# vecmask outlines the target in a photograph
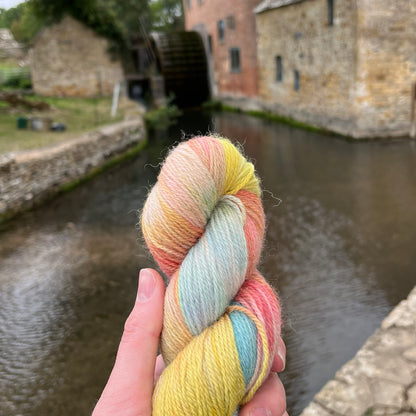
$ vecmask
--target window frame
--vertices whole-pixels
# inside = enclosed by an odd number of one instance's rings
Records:
[[[332,27],[333,25],[334,27],[334,16],[335,0],[327,0],[328,14],[328,26]]]
[[[230,72],[233,73],[241,73],[241,57],[240,48],[238,47],[232,47],[229,49],[230,59]],[[233,65],[237,63],[239,65]]]
[[[277,55],[276,57],[275,55],[276,73],[275,82],[282,83],[283,81],[283,62],[282,57],[281,55]]]
[[[300,74],[299,70],[295,69],[294,72],[294,91],[297,92],[300,90]]]
[[[225,41],[225,24],[223,19],[222,19],[217,22],[217,32],[218,40],[221,44],[222,43]]]

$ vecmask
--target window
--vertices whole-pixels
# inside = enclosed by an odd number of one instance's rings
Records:
[[[188,9],[192,8],[191,7],[191,0],[187,0],[186,3]]]
[[[218,23],[218,38],[220,42],[223,42],[225,37],[224,28],[224,21],[222,20],[221,19]]]
[[[300,75],[298,70],[294,70],[294,89],[295,91],[299,91],[300,87]]]
[[[208,48],[211,55],[213,51],[213,49],[212,36],[210,35],[208,35]]]
[[[231,47],[230,52],[231,72],[239,72],[241,71],[240,60],[240,49],[238,48],[232,48]]]
[[[329,26],[333,26],[334,24],[334,0],[328,0],[328,24]]]
[[[282,82],[283,80],[283,74],[282,61],[282,57],[280,56],[276,56],[276,81],[278,82]]]
[[[227,29],[234,30],[235,28],[235,17],[232,15],[230,15],[226,17],[226,23]]]
[[[204,1],[205,0],[198,0],[199,5],[202,5]]]

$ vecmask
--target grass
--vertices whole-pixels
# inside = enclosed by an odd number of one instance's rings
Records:
[[[36,96],[26,97],[31,100],[44,101],[51,105],[51,110],[45,111],[30,111],[19,108],[11,108],[5,102],[0,102],[0,153],[38,148],[62,142],[77,136],[81,133],[90,131],[100,126],[116,122],[124,119],[125,107],[120,103],[115,117],[111,118],[110,114],[111,104],[111,98],[48,98]],[[28,129],[21,130],[17,129],[17,118],[21,116],[26,117],[37,116],[50,118],[55,122],[64,123],[67,129],[65,132],[35,131]]]

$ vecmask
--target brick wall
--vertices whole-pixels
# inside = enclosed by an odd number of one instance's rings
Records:
[[[258,85],[255,16],[253,12],[254,7],[259,4],[260,0],[184,0],[186,30],[197,30],[204,36],[207,44],[207,36],[211,34],[213,51],[209,56],[213,71],[213,92],[218,91],[218,95],[244,95],[250,97],[256,96],[258,92]],[[240,48],[241,72],[231,72],[230,51],[232,47]],[[224,20],[224,41],[220,41],[218,37],[218,24],[219,20]],[[231,28],[227,19],[230,15],[234,17],[234,28]]]
[[[109,45],[108,40],[98,36],[92,30],[70,17],[66,17],[59,23],[46,28],[36,37],[34,46],[30,52],[32,81],[35,92],[42,95],[51,96],[74,96],[85,97],[94,96],[99,94],[110,95],[115,84],[123,79],[123,71],[120,61],[112,59],[108,52]]]

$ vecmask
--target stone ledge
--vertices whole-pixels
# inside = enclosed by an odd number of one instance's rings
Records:
[[[57,193],[66,185],[80,180],[115,157],[120,155],[145,140],[146,135],[143,119],[139,116],[138,118],[107,126],[68,141],[48,147],[28,151],[14,152],[0,155],[0,221],[11,217],[38,204],[43,200]]]
[[[410,293],[407,299],[403,301],[386,317],[381,326],[367,341],[352,360],[347,363],[335,374],[335,378],[326,384],[300,416],[323,416],[334,415],[339,416],[416,415],[416,286]]]

